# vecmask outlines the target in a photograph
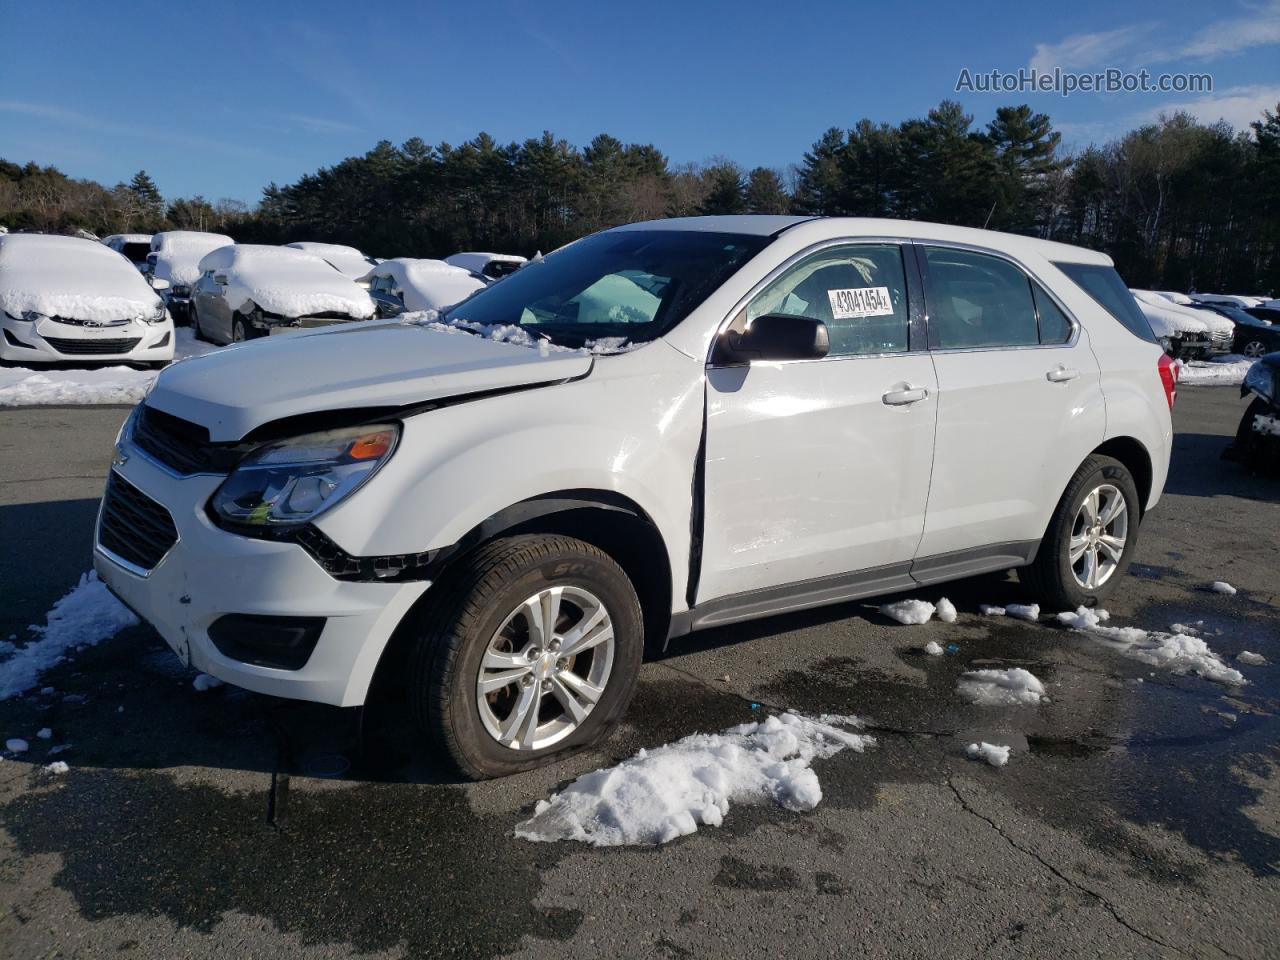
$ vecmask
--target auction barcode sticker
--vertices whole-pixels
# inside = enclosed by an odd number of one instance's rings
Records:
[[[892,315],[894,311],[888,287],[883,286],[873,287],[838,289],[828,291],[833,319],[849,319],[873,316]]]

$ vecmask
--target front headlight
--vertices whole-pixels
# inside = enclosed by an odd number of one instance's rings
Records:
[[[45,315],[36,311],[28,310],[21,313],[21,319],[28,322],[34,322],[42,318]]]
[[[1247,371],[1242,387],[1242,394],[1251,391],[1257,394],[1264,399],[1272,401],[1276,394],[1275,388],[1277,377],[1274,369],[1260,361],[1255,361]]]
[[[147,323],[158,324],[162,322],[166,319],[166,309],[163,302],[159,302],[151,315],[145,318]]]
[[[271,529],[303,524],[356,491],[393,455],[401,431],[398,423],[331,430],[268,444],[251,451],[215,493],[210,506],[220,518],[235,526]]]

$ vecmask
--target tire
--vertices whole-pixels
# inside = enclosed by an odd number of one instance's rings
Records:
[[[622,716],[634,693],[643,652],[643,617],[635,589],[621,568],[603,550],[565,536],[525,535],[497,540],[482,547],[432,589],[434,596],[408,625],[413,645],[409,673],[409,698],[422,737],[466,779],[483,779],[517,773],[580,750],[608,737]],[[612,649],[607,640],[566,659],[557,654],[563,636],[566,651],[575,633],[598,607],[612,624]],[[561,615],[549,641],[535,625],[527,599],[557,595]],[[576,721],[562,698],[569,696],[582,708],[584,701],[567,691],[598,681],[603,689],[590,707]],[[494,687],[483,696],[478,688],[483,676]],[[506,676],[522,669],[527,672],[507,682]],[[586,635],[604,635],[599,624]],[[565,677],[570,672],[578,677],[571,685]],[[520,715],[536,720],[520,724]],[[501,742],[504,730],[511,742]]]
[[[1256,359],[1269,352],[1265,343],[1260,340],[1255,339],[1246,341],[1239,352],[1250,359]]]
[[[200,324],[199,314],[193,301],[188,309],[189,320],[192,328],[194,338],[199,341],[207,341],[207,338]]]
[[[1093,607],[1110,595],[1127,571],[1138,542],[1141,505],[1136,485],[1128,469],[1116,459],[1092,454],[1080,466],[1068,484],[1054,512],[1033,563],[1019,570],[1019,579],[1032,597],[1050,609],[1073,610],[1081,606]],[[1081,526],[1085,499],[1099,489],[1115,491],[1123,500],[1124,530],[1119,559],[1114,558],[1119,529],[1118,518],[1103,526],[1103,532],[1111,538],[1105,542],[1094,541],[1087,526]],[[1074,546],[1078,549],[1081,542],[1089,543],[1078,561],[1073,562],[1071,556],[1073,533],[1078,541]],[[1089,554],[1095,556],[1096,582],[1090,584],[1088,574]],[[1105,517],[1112,503],[1111,494],[1104,494],[1101,499],[1101,511]]]
[[[247,327],[243,319],[237,314],[233,319],[232,337],[231,343],[243,342],[249,339]]]

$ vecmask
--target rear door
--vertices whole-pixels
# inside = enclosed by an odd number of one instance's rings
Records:
[[[936,381],[923,338],[918,278],[909,265],[910,245],[850,242],[831,246],[798,259],[758,293],[732,323],[741,327],[758,315],[785,313],[820,319],[828,325],[831,349],[825,359],[708,368],[703,551],[697,603],[864,571],[879,571],[880,580],[909,580],[909,569],[923,526],[933,448]]]
[[[987,557],[977,565],[992,568],[1024,556],[1042,537],[1054,507],[1079,464],[1104,439],[1105,415],[1098,365],[1083,331],[1044,287],[1015,262],[993,252],[921,244],[916,251],[924,281],[929,344],[937,376],[937,434],[932,481],[923,536],[913,573],[923,575],[973,560],[975,551]]]

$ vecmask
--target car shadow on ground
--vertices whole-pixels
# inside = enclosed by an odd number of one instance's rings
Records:
[[[1215,434],[1175,433],[1173,444],[1173,456],[1179,464],[1179,469],[1170,472],[1165,485],[1165,493],[1199,497],[1231,496],[1261,502],[1273,502],[1280,498],[1280,478],[1256,473],[1244,465],[1223,459],[1223,453],[1232,439]]]

